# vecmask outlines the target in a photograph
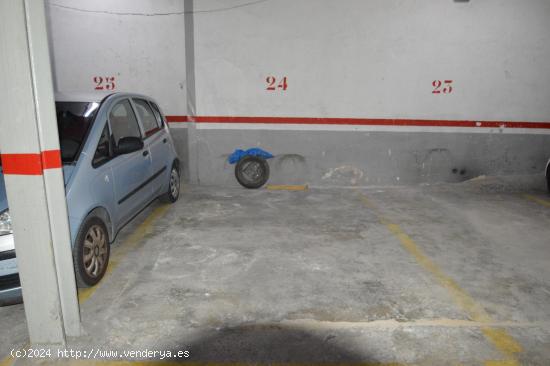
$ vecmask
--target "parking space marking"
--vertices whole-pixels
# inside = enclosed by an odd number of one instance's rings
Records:
[[[14,360],[12,356],[11,358],[11,355],[9,355],[1,361],[0,362],[0,366],[11,366]]]
[[[403,247],[416,259],[417,263],[427,271],[432,274],[440,285],[447,290],[457,305],[463,309],[469,316],[472,320],[482,323],[492,323],[493,320],[483,307],[475,302],[475,300],[450,277],[443,272],[438,265],[429,258],[420,248],[409,235],[404,232],[401,227],[383,216],[377,206],[372,203],[365,194],[359,192],[360,198],[364,205],[374,211],[381,223],[386,226],[388,230],[396,236]],[[520,344],[502,328],[493,328],[488,325],[487,327],[482,328],[482,332],[486,339],[492,343],[495,348],[508,358],[500,364],[493,362],[502,362],[500,361],[487,361],[484,365],[520,365],[515,358],[515,354],[522,352],[522,348]]]
[[[544,206],[550,208],[550,200],[541,199],[541,198],[532,195],[526,194],[522,196],[528,200],[529,200]]]
[[[517,342],[505,329],[501,328],[487,327],[482,328],[482,332],[486,338],[490,340],[495,346],[509,357],[514,357],[514,354],[522,352],[522,347]]]
[[[266,189],[271,190],[278,190],[297,191],[303,191],[308,190],[308,185],[268,185],[267,184]]]
[[[78,290],[78,299],[81,304],[90,298],[101,285],[104,280],[114,271],[122,259],[133,249],[137,246],[142,239],[152,231],[153,224],[160,218],[163,217],[171,205],[163,205],[154,209],[152,213],[148,216],[126,240],[114,250],[110,258],[108,267],[105,276],[100,283],[95,286],[88,288],[83,288]]]
[[[484,366],[516,366],[520,364],[517,361],[513,360],[490,360],[484,362]]]

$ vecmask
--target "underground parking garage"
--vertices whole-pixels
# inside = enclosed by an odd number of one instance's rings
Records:
[[[0,305],[0,365],[50,364],[147,365],[177,364],[550,365],[550,62],[550,3],[545,0],[398,1],[394,0],[158,0],[1,0],[0,5]]]

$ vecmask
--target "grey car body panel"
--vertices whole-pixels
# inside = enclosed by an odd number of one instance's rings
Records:
[[[154,199],[168,190],[169,177],[171,165],[178,157],[165,119],[161,129],[149,137],[144,139],[144,149],[129,154],[116,156],[99,167],[92,167],[92,160],[104,128],[109,123],[108,118],[111,108],[120,101],[135,98],[144,99],[159,105],[151,98],[143,95],[126,93],[117,93],[102,97],[94,94],[83,100],[81,96],[56,95],[56,101],[102,102],[84,142],[77,160],[71,164],[64,164],[63,170],[69,221],[71,243],[73,247],[81,225],[91,212],[94,216],[99,212],[110,233],[110,240],[113,241],[117,232],[130,220]],[[0,212],[8,207],[3,176],[0,170]],[[16,293],[16,289],[0,290],[0,301]],[[138,162],[132,167],[142,171],[132,171],[126,167],[131,161]],[[143,136],[145,136],[139,114],[135,113]],[[156,162],[157,171],[153,171],[153,162]],[[158,143],[164,146],[158,149]]]

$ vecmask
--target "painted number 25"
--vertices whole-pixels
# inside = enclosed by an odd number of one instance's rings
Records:
[[[114,90],[116,86],[115,83],[115,77],[113,76],[105,77],[97,76],[93,76],[93,81],[95,85],[95,90]]]
[[[432,84],[433,88],[432,94],[448,94],[452,93],[453,89],[452,82],[453,84],[453,80],[443,80],[445,81],[438,80],[434,80]]]
[[[288,87],[287,78],[286,76],[281,79],[278,81],[276,77],[272,76],[268,76],[266,79],[266,83],[268,84],[266,90],[270,91],[274,91],[278,89],[280,89],[284,91],[286,91]]]

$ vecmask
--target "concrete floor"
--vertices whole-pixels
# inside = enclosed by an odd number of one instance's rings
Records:
[[[189,350],[191,362],[416,364],[425,365],[550,365],[550,197],[544,192],[515,187],[498,179],[479,179],[460,184],[411,187],[358,189],[312,189],[300,192],[193,187],[186,187],[178,203],[169,207],[155,203],[120,233],[112,255],[115,262],[107,278],[94,290],[81,292],[84,337],[70,340],[68,347],[74,350]],[[0,308],[0,359],[27,341],[22,305]]]

